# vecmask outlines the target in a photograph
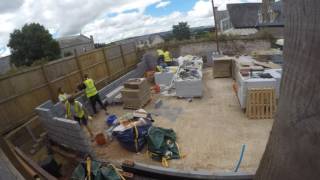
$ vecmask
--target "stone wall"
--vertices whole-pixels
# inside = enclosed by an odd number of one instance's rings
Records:
[[[267,40],[229,40],[227,41],[221,41],[220,44],[220,51],[224,54],[226,55],[249,54],[253,51],[260,50],[266,50],[271,48],[271,42]],[[171,53],[172,57],[176,58],[180,56],[191,55],[201,56],[209,60],[210,60],[213,52],[215,52],[217,47],[216,42],[212,41],[205,41],[203,42],[195,42],[183,44],[172,45],[168,45],[169,50]],[[156,57],[156,49],[149,49],[144,52],[141,53],[146,53],[151,54]]]
[[[284,27],[264,27],[260,28],[261,30],[269,33],[274,37],[280,39],[284,38]]]
[[[230,40],[228,41],[222,41],[220,44],[220,51],[224,53],[225,54],[249,54],[253,51],[258,50],[265,50],[270,48],[272,44],[268,41],[264,40]],[[189,54],[193,55],[206,56],[207,56],[209,53],[211,57],[212,52],[216,51],[217,46],[216,42],[212,42],[208,41],[208,42],[193,43],[181,45],[179,45],[180,53],[178,53],[182,56]]]

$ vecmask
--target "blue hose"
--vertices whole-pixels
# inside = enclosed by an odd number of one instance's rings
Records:
[[[243,144],[242,147],[239,160],[235,169],[234,172],[237,172],[241,164],[243,157],[246,146],[247,145]]]

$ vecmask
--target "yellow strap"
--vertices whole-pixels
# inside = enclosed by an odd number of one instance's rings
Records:
[[[178,150],[178,154],[180,158],[185,158],[186,156],[187,155],[182,155],[178,144],[179,143],[175,142],[176,145]]]
[[[114,165],[110,164],[109,164],[115,171],[119,177],[123,180],[126,180],[119,172],[118,170]]]
[[[148,149],[148,145],[147,143],[147,148],[146,155],[147,157],[151,157],[151,156]]]
[[[179,146],[177,142],[175,142],[176,145],[178,150],[178,154],[181,159],[181,152]]]
[[[135,134],[135,139],[134,140],[135,144],[136,152],[138,152],[138,134],[139,136],[138,132],[139,133],[137,128],[135,124],[134,126]]]
[[[162,162],[161,162],[163,167],[164,167],[168,168],[169,166],[167,159],[164,157],[162,157]]]
[[[91,159],[88,157],[86,161],[86,165],[87,175],[88,180],[91,180]]]
[[[66,116],[64,116],[68,119],[72,118],[71,117],[71,115],[70,104],[67,100],[65,104],[66,108]]]

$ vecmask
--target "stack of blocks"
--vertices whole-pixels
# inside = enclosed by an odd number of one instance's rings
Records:
[[[232,75],[232,59],[228,59],[227,57],[226,59],[220,58],[222,59],[217,59],[213,61],[213,77],[216,78],[222,78],[231,77]]]
[[[48,134],[49,139],[61,145],[74,150],[85,154],[89,154],[93,155],[92,149],[90,145],[89,141],[85,133],[80,126],[79,123],[73,120],[67,119],[60,117],[63,111],[63,107],[60,107],[61,104],[55,105],[50,101],[48,101],[36,108],[37,113]]]
[[[137,109],[141,108],[142,107],[150,100],[151,96],[150,88],[146,79],[144,78],[136,78],[134,79],[129,79],[125,84],[124,82],[124,87],[121,91],[122,99],[124,106],[124,108]]]

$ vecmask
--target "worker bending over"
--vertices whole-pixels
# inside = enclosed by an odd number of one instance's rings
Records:
[[[94,137],[92,132],[88,125],[88,121],[89,117],[87,112],[83,105],[78,101],[75,100],[74,96],[70,96],[66,102],[65,104],[66,110],[66,118],[68,119],[72,119],[76,121],[80,124],[80,126],[85,127],[89,133],[91,138],[93,138]]]
[[[80,89],[84,89],[85,91],[86,97],[89,99],[93,110],[95,115],[97,113],[96,106],[96,102],[98,102],[98,103],[101,107],[103,109],[106,111],[106,115],[107,113],[108,115],[106,106],[103,104],[98,93],[97,89],[96,89],[94,81],[90,78],[89,79],[88,74],[85,74],[84,76],[84,80],[82,86],[80,86]]]
[[[58,98],[59,102],[65,103],[67,100],[69,96],[66,92],[65,93],[62,87],[59,87],[58,90]]]

